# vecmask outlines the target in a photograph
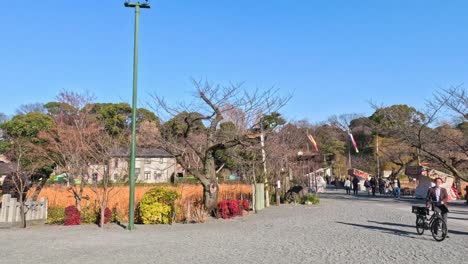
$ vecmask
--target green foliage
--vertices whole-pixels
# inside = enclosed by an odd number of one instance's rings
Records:
[[[217,149],[214,154],[215,160],[217,166],[222,166],[220,165],[225,164],[225,168],[227,168],[231,169],[235,165],[235,161],[234,156],[231,152],[233,151],[230,149]]]
[[[113,208],[111,211],[112,214],[111,217],[110,221],[114,223],[118,223],[122,221],[123,217],[122,213],[121,213],[116,209],[118,208]]]
[[[63,207],[50,207],[48,208],[47,223],[50,224],[63,224],[65,219],[65,208]]]
[[[49,102],[44,105],[44,107],[48,113],[54,116],[63,113],[71,113],[78,110],[74,108],[74,107],[66,103],[60,102]]]
[[[32,112],[25,115],[18,115],[14,116],[11,120],[1,124],[0,127],[8,137],[15,138],[20,137],[29,138],[34,144],[40,140],[37,137],[39,132],[52,128],[54,124],[54,120],[48,115],[37,112]]]
[[[9,141],[5,140],[0,140],[0,153],[5,153],[11,150],[12,149],[12,145]]]
[[[264,115],[263,118],[264,124],[264,128],[268,128],[273,129],[277,127],[278,126],[286,124],[286,120],[282,117],[281,118],[281,114],[277,112],[274,112],[268,115]]]
[[[301,202],[303,204],[318,204],[320,201],[317,195],[316,194],[312,194],[308,193],[308,194],[302,197]]]
[[[91,224],[96,223],[97,219],[97,212],[95,209],[88,206],[89,207],[86,207],[82,208],[80,213],[81,223],[86,224]]]
[[[126,128],[128,128],[129,123],[132,109],[128,103],[116,103],[118,104],[110,103],[96,103],[93,107],[92,112],[97,115],[98,120],[100,120],[103,124],[108,133],[115,136],[117,135],[121,135]]]
[[[145,193],[139,204],[139,213],[140,219],[143,224],[171,224],[173,220],[175,213],[175,201],[180,198],[180,194],[176,191],[165,188],[160,187],[156,187]]]
[[[358,118],[351,120],[349,128],[352,130],[355,128],[360,128],[358,127],[367,128],[372,128],[375,124],[373,123],[375,122],[370,119],[366,117],[362,117]]]
[[[195,112],[182,112],[174,117],[163,124],[161,134],[162,132],[163,137],[168,138],[176,138],[184,136],[185,133],[196,133],[204,131],[205,127],[200,119],[201,115]]]
[[[160,119],[152,112],[144,108],[140,108],[138,109],[137,110],[137,123],[139,123],[145,121],[149,121],[155,123],[158,128],[160,125]]]
[[[412,123],[419,124],[425,120],[425,116],[414,108],[407,105],[393,105],[388,107],[379,109],[374,112],[369,118],[372,121],[384,127],[390,128],[394,125],[391,124],[395,122],[401,123],[405,123],[409,124]],[[392,120],[388,119],[390,114],[392,116]]]

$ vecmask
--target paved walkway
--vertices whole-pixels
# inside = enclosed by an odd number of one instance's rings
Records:
[[[0,263],[186,263],[369,263],[463,263],[467,260],[468,230],[468,208],[460,203],[450,207],[449,228],[450,238],[440,243],[433,240],[430,234],[426,232],[423,236],[418,236],[414,229],[415,217],[411,212],[411,205],[414,201],[407,199],[396,200],[388,198],[360,196],[356,197],[345,196],[344,191],[340,190],[321,195],[321,203],[315,206],[289,205],[268,208],[258,213],[231,220],[212,220],[205,224],[178,224],[171,226],[138,226],[137,230],[129,232],[115,225],[109,225],[103,231],[92,225],[71,227],[57,226],[34,226],[24,230],[16,229],[0,230]]]

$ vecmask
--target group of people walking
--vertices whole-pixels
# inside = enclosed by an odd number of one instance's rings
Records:
[[[374,197],[378,187],[378,189],[380,194],[383,195],[389,194],[390,190],[394,197],[399,198],[401,193],[400,188],[401,188],[400,181],[398,177],[394,177],[394,178],[388,181],[381,178],[377,180],[374,176],[369,180],[365,179],[364,183],[364,187],[366,187],[370,196],[371,193]],[[357,196],[359,189],[359,185],[360,181],[358,177],[354,176],[353,178],[349,177],[345,179],[344,185],[347,195],[351,195],[351,190],[353,190],[353,194]]]
[[[358,185],[359,183],[359,179],[356,177],[355,176],[351,182],[350,177],[347,177],[344,183],[345,190],[346,188],[346,192],[349,196],[351,194],[351,190],[353,190],[353,194],[356,195],[357,195],[359,187]]]

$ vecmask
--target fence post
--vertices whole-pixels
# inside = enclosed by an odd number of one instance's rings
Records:
[[[47,221],[48,213],[48,200],[47,198],[43,198],[44,202],[44,213],[43,218],[46,222]]]
[[[10,194],[6,194],[2,196],[2,205],[0,213],[0,222],[7,222],[8,213],[9,203],[11,196]]]
[[[16,221],[16,198],[11,198],[9,202],[8,214],[8,218],[7,222],[12,222]]]
[[[21,212],[21,203],[17,201],[15,201],[15,214],[16,212],[15,216],[15,220],[11,221],[14,222],[21,222],[22,217]]]
[[[44,201],[45,199],[43,196],[39,202],[40,206],[39,210],[39,214],[38,218],[40,219],[44,219],[45,217],[44,218],[45,212],[45,208],[46,206]]]

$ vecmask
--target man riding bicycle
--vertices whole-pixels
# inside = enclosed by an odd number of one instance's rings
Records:
[[[429,208],[432,204],[432,211],[441,213],[442,217],[446,224],[447,224],[447,214],[449,211],[447,207],[448,196],[448,192],[445,188],[441,187],[442,183],[442,179],[441,178],[437,178],[433,181],[435,181],[435,186],[430,188],[429,188],[426,199],[426,207]]]

